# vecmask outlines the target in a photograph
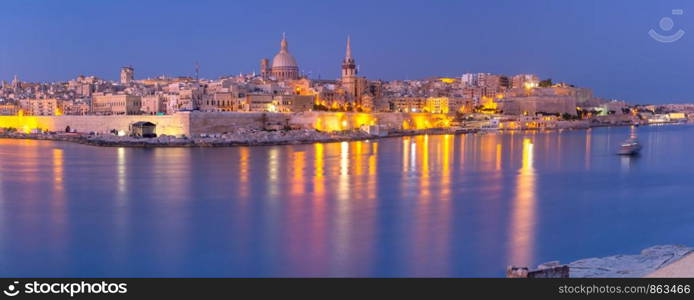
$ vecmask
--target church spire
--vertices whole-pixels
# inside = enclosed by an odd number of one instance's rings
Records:
[[[342,78],[354,77],[357,73],[355,61],[353,57],[352,58],[351,42],[351,38],[348,34],[347,40],[345,57],[342,63]]]
[[[288,52],[288,44],[286,39],[286,35],[283,31],[281,43],[281,51]]]
[[[352,59],[351,42],[351,38],[349,34],[347,38],[346,53],[345,60],[350,60]]]

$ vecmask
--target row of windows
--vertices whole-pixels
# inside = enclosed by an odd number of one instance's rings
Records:
[[[109,102],[107,103],[94,103],[94,107],[107,107],[122,106],[126,106],[126,102]],[[132,102],[132,105],[136,106],[140,106],[142,104],[138,101],[134,101],[136,102]]]

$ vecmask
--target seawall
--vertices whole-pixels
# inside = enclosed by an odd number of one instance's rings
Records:
[[[273,113],[216,112],[180,112],[175,114],[162,116],[150,115],[90,116],[0,116],[0,128],[14,128],[20,131],[29,132],[35,129],[59,132],[65,131],[66,127],[84,133],[92,132],[107,133],[112,130],[128,132],[131,124],[140,121],[147,121],[156,124],[156,134],[194,136],[205,133],[210,134],[219,134],[233,131],[234,128],[262,129],[269,125],[287,126],[300,129],[315,129],[328,132],[356,129],[363,125],[379,125],[393,129],[422,129],[448,127],[452,117],[441,114],[415,113],[356,113],[334,112]]]
[[[91,132],[107,133],[114,129],[118,131],[122,130],[128,132],[130,124],[140,121],[147,121],[157,124],[157,134],[177,135],[190,133],[190,127],[189,116],[186,114],[175,114],[162,116],[144,115],[104,116],[0,116],[0,128],[14,128],[20,131],[29,132],[35,129],[50,131],[63,132],[68,126],[78,132],[86,133]]]

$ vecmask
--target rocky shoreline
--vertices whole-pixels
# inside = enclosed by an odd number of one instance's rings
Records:
[[[438,129],[416,130],[402,130],[390,132],[385,135],[375,135],[359,130],[354,130],[334,132],[323,132],[315,130],[304,129],[300,130],[270,131],[251,129],[239,128],[233,132],[222,134],[209,134],[191,138],[187,137],[178,137],[167,135],[161,135],[155,138],[141,138],[126,136],[85,134],[77,133],[31,133],[9,132],[0,133],[0,138],[23,139],[58,141],[70,142],[103,147],[221,147],[302,144],[365,140],[391,137],[410,136],[426,134],[448,134],[476,132],[472,130],[458,130]]]
[[[627,125],[603,125],[599,126],[556,128],[548,128],[490,130],[455,128],[440,128],[404,130],[392,130],[384,134],[371,134],[359,129],[341,131],[325,132],[313,129],[267,130],[252,129],[240,127],[231,132],[220,134],[205,134],[195,137],[160,135],[155,138],[146,138],[105,134],[70,133],[58,132],[26,133],[5,129],[0,129],[0,138],[59,141],[70,142],[94,146],[111,147],[218,147],[283,145],[321,143],[364,140],[406,136],[448,134],[455,134],[521,131],[551,131],[580,130],[595,127],[619,127]]]

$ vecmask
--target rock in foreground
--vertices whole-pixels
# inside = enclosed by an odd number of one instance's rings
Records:
[[[643,277],[654,271],[678,260],[693,251],[694,248],[680,245],[661,245],[651,247],[643,250],[637,255],[618,255],[600,258],[591,258],[579,260],[568,264],[570,268],[570,277],[579,278],[587,277],[610,278],[625,277],[630,278]]]

